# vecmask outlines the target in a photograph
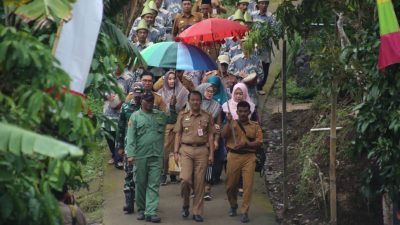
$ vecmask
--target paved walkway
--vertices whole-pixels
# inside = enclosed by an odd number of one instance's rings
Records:
[[[103,224],[108,225],[128,225],[151,224],[150,222],[145,222],[136,220],[136,214],[125,215],[122,210],[122,206],[124,201],[122,189],[124,173],[110,166],[105,170],[104,187],[104,195]],[[180,215],[180,211],[182,203],[179,193],[180,184],[170,184],[160,188],[160,198],[159,215],[162,219],[161,223],[178,225],[182,224],[197,223],[191,219],[182,219]],[[204,225],[211,225],[242,224],[239,216],[235,217],[228,217],[227,212],[229,207],[225,192],[225,185],[222,183],[213,187],[213,201],[205,202]],[[255,182],[251,207],[249,215],[250,220],[249,224],[260,225],[276,225],[275,216],[269,200],[266,195],[266,190],[262,178],[257,174]]]

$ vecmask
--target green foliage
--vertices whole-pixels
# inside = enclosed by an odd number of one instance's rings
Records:
[[[316,88],[311,86],[307,88],[303,88],[298,86],[293,78],[289,78],[287,81],[287,88],[286,86],[287,92],[287,97],[290,101],[295,103],[306,102],[311,101],[313,98],[317,93],[317,92]],[[274,89],[274,93],[273,91],[274,96],[281,97],[282,92],[281,87],[281,85],[278,85],[278,87]]]
[[[400,174],[400,166],[398,163],[400,159],[400,149],[399,145],[400,127],[400,101],[398,97],[398,91],[400,87],[400,70],[399,66],[394,66],[388,69],[384,75],[378,74],[372,77],[375,82],[371,82],[368,86],[369,91],[364,102],[360,104],[354,109],[358,111],[356,127],[357,129],[357,138],[355,142],[355,147],[358,154],[367,156],[371,163],[371,167],[365,169],[362,175],[362,179],[364,184],[362,190],[365,195],[369,196],[373,196],[377,194],[389,193],[392,198],[398,198],[398,192],[400,189],[400,180],[398,179]]]
[[[45,17],[52,20],[57,19],[61,19],[68,20],[71,16],[72,3],[76,0],[54,0],[50,1],[42,0],[33,0],[28,3],[18,7],[15,13],[20,16],[30,21],[38,19]],[[10,6],[12,3],[10,1]]]
[[[33,225],[35,224],[39,225],[44,224],[49,225],[62,224],[61,218],[59,213],[58,204],[51,191],[52,189],[61,190],[64,183],[69,179],[68,183],[75,185],[81,180],[78,169],[74,163],[57,159],[50,159],[39,155],[29,157],[21,155],[16,155],[10,152],[6,152],[0,151],[0,199],[1,203],[0,210],[0,224],[10,224],[23,225],[28,223]]]
[[[388,193],[395,199],[400,188],[400,167],[398,163],[400,158],[398,141],[400,125],[399,113],[400,105],[397,94],[400,86],[398,65],[388,69],[382,74],[377,69],[377,63],[379,43],[379,25],[376,10],[376,2],[372,0],[321,1],[317,0],[305,0],[296,6],[289,0],[285,0],[276,12],[277,18],[291,42],[296,33],[300,34],[304,40],[313,40],[314,43],[309,43],[307,49],[311,59],[311,65],[314,75],[314,80],[320,92],[329,95],[332,79],[337,79],[339,86],[339,101],[354,102],[357,106],[354,110],[357,114],[355,126],[357,137],[354,146],[358,157],[365,157],[369,159],[370,165],[361,175],[363,193],[368,197]],[[337,13],[343,13],[345,18],[343,28],[351,44],[342,47],[336,28]],[[400,11],[400,1],[394,1],[395,10],[398,15]]]
[[[68,156],[75,157],[79,157],[83,156],[83,152],[78,148],[70,144],[59,141],[50,137],[37,134],[20,128],[12,125],[0,122],[0,135],[2,138],[0,141],[0,151],[8,151],[13,153],[16,155],[21,155],[19,154],[28,155],[39,154],[50,157],[59,159],[64,158]]]

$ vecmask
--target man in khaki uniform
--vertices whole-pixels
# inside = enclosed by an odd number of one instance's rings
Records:
[[[238,207],[237,200],[237,186],[242,175],[243,179],[243,202],[240,210],[242,214],[240,222],[245,223],[249,222],[248,212],[249,210],[252,192],[254,175],[256,164],[256,158],[255,151],[262,146],[262,130],[258,123],[249,120],[250,110],[250,104],[244,100],[238,103],[237,108],[238,120],[232,120],[232,117],[229,113],[227,116],[228,122],[223,129],[222,133],[222,137],[226,139],[226,144],[228,152],[227,161],[226,181],[227,195],[230,205],[229,216],[235,216],[237,215],[236,211]]]
[[[174,22],[172,30],[172,34],[174,38],[179,34],[192,25],[202,20],[202,14],[200,13],[195,12],[191,13],[192,6],[192,4],[191,0],[182,0],[182,9],[183,9],[182,13],[177,14],[177,15]]]
[[[155,109],[165,112],[166,112],[166,108],[167,109],[165,104],[163,101],[161,96],[155,92],[152,91],[154,80],[154,74],[150,72],[146,71],[144,71],[141,76],[141,82],[143,83],[145,92],[150,92],[153,94],[154,98],[154,105]]]
[[[191,91],[188,97],[190,108],[191,109],[180,112],[177,121],[174,131],[176,132],[174,155],[177,162],[180,154],[181,162],[181,171],[180,176],[181,180],[181,195],[183,199],[183,207],[181,212],[181,216],[185,218],[189,216],[189,209],[191,189],[193,187],[195,195],[193,201],[193,206],[192,211],[194,220],[198,222],[204,221],[202,217],[204,206],[205,175],[208,164],[212,164],[214,153],[214,126],[212,116],[201,109],[202,96],[200,92],[196,91]]]

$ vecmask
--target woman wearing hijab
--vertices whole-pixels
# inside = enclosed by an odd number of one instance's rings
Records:
[[[232,94],[232,98],[222,105],[222,109],[225,114],[230,113],[231,114],[233,119],[236,120],[238,119],[237,110],[237,106],[238,102],[243,101],[247,101],[250,105],[251,114],[249,115],[251,120],[256,121],[257,121],[257,116],[255,108],[255,105],[252,101],[249,95],[247,87],[244,83],[237,83],[233,88]]]
[[[221,106],[226,102],[227,102],[229,98],[225,88],[219,76],[210,76],[207,82],[211,84],[213,86],[214,90],[214,92],[213,99],[218,102]]]
[[[189,92],[183,85],[177,77],[174,71],[168,71],[164,76],[163,87],[157,93],[162,96],[163,100],[168,107],[171,99],[171,96],[175,95],[177,101],[175,106],[177,113],[185,107],[186,102]],[[165,129],[164,148],[164,169],[163,174],[161,178],[161,185],[167,185],[167,177],[169,164],[168,162],[170,153],[173,153],[174,147],[175,134],[173,131],[175,124],[167,124]],[[176,175],[170,173],[170,179],[171,183],[177,183]],[[169,112],[169,108],[167,108],[167,112]]]
[[[221,156],[220,150],[224,156],[224,150],[218,147],[224,146],[220,144],[221,119],[221,107],[219,103],[215,100],[214,91],[215,89],[212,84],[208,83],[203,83],[195,89],[200,92],[203,96],[202,104],[201,105],[201,109],[211,114],[214,120],[215,128],[216,130],[214,138],[214,144],[215,148],[214,156],[214,160],[213,169],[213,176],[216,170],[214,169],[217,165],[221,164],[221,169],[222,167],[220,154]],[[206,183],[204,199],[208,201],[212,199],[211,194],[211,183]],[[223,164],[223,157],[222,162]]]

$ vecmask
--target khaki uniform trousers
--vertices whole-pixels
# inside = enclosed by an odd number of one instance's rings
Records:
[[[208,163],[208,148],[204,145],[205,146],[194,147],[182,144],[180,149],[181,157],[181,171],[180,175],[181,181],[181,195],[183,199],[183,207],[189,207],[190,201],[191,190],[193,186],[193,188],[195,195],[193,200],[192,215],[202,215],[204,208],[204,201],[205,175]]]
[[[232,208],[237,208],[237,186],[239,182],[241,174],[243,178],[243,202],[240,210],[242,214],[243,213],[248,213],[250,206],[251,197],[252,193],[254,176],[255,172],[256,162],[256,155],[252,153],[244,154],[240,154],[229,152],[227,158],[227,164],[226,181],[227,195],[229,203]]]
[[[173,131],[175,124],[167,124],[165,128],[164,143],[164,158],[163,175],[167,175],[169,170],[169,155],[174,152],[175,133]]]

